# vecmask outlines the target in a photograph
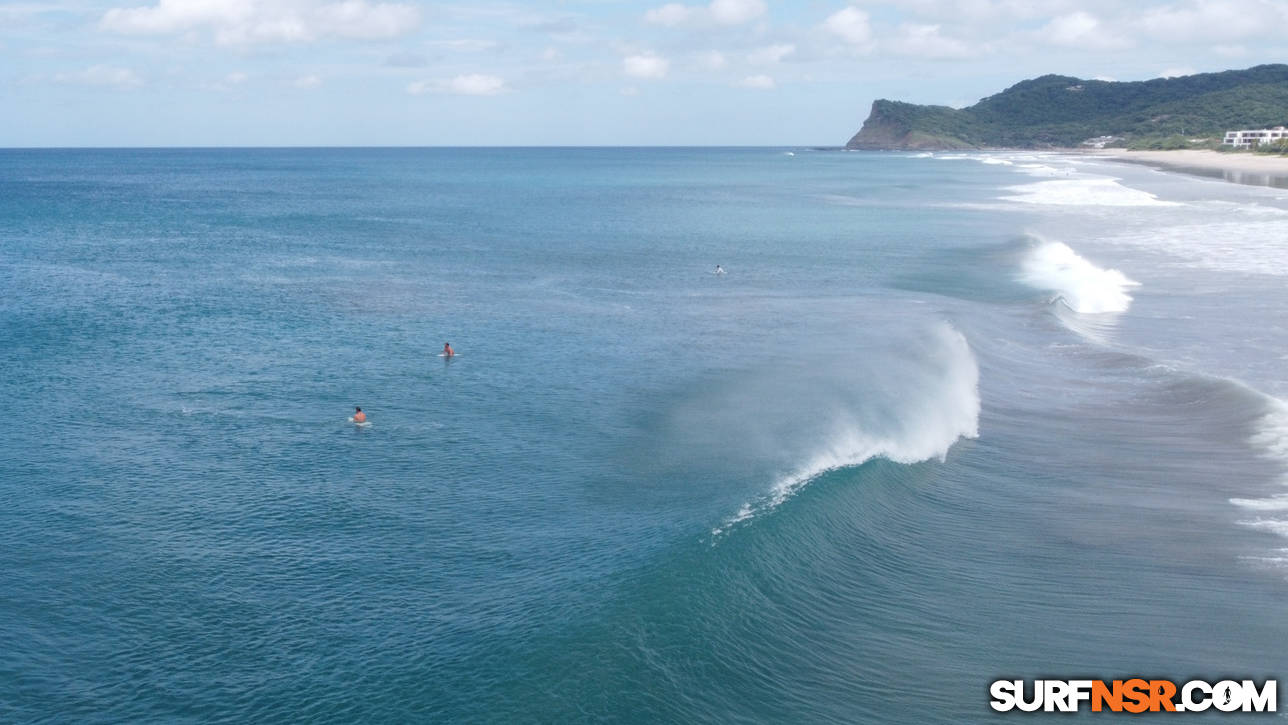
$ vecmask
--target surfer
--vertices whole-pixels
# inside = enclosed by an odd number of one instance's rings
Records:
[[[360,407],[355,406],[356,411],[353,417],[353,422],[359,424],[366,422],[366,416]]]
[[[442,354],[443,358],[450,358],[454,356],[454,352],[449,343],[445,342]]]
[[[714,274],[719,275],[724,275],[725,273],[721,265],[717,264],[715,268]]]

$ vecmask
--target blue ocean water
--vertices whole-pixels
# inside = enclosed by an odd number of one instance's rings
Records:
[[[1280,677],[1288,673],[1288,323],[1288,192],[1158,172],[1097,158],[1040,154],[894,154],[775,149],[0,150],[0,391],[10,410],[0,456],[0,722],[971,722],[989,719],[987,684],[1000,677]],[[347,422],[356,405],[369,414],[369,428]]]

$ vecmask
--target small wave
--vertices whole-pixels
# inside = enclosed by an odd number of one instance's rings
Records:
[[[1086,314],[1126,311],[1133,300],[1127,290],[1140,284],[1115,269],[1101,268],[1082,257],[1066,244],[1056,241],[1040,240],[1025,256],[1021,265],[1020,281],[1033,288],[1056,293],[1058,299],[1075,312]]]
[[[1288,464],[1288,404],[1274,397],[1270,410],[1261,420],[1257,432],[1253,434],[1251,441],[1258,448],[1265,452],[1267,456],[1279,459]]]
[[[1240,560],[1250,565],[1271,570],[1277,572],[1288,570],[1288,549],[1280,549],[1276,555],[1264,556],[1253,556],[1249,555],[1239,557]]]
[[[1250,444],[1268,459],[1279,461],[1283,466],[1284,482],[1288,484],[1288,403],[1277,398],[1270,398],[1270,409],[1258,422],[1254,431],[1249,438]],[[1288,511],[1288,493],[1281,493],[1262,498],[1230,498],[1230,503],[1245,510],[1260,511]],[[1266,529],[1288,536],[1288,522],[1271,520],[1239,523],[1256,528]]]
[[[1118,207],[1177,206],[1176,202],[1161,201],[1153,194],[1124,186],[1115,179],[1102,177],[1048,180],[1005,188],[1013,194],[999,198],[1008,201],[1039,205],[1066,206],[1101,206]]]
[[[1240,521],[1239,524],[1251,528],[1268,532],[1283,537],[1288,538],[1288,520],[1262,519],[1248,521]]]
[[[999,165],[1010,166],[1014,165],[1013,162],[1005,159],[994,157],[984,157],[979,159],[983,164],[992,165]]]
[[[1253,499],[1233,498],[1229,499],[1231,503],[1242,508],[1250,510],[1269,511],[1275,511],[1288,510],[1288,494],[1281,494],[1262,499]]]
[[[1068,173],[1046,164],[1036,163],[1023,163],[1016,165],[1016,169],[1028,175],[1042,177],[1051,177],[1065,175]]]
[[[926,350],[926,357],[908,363],[925,367],[931,379],[920,380],[915,390],[895,391],[898,402],[878,431],[853,422],[839,423],[830,439],[801,466],[778,479],[764,497],[744,503],[738,512],[711,530],[713,542],[736,526],[775,509],[817,478],[831,471],[856,466],[879,457],[901,464],[911,464],[934,459],[944,460],[951,446],[960,438],[977,438],[981,403],[978,390],[979,369],[965,336],[946,323],[933,329],[933,342]]]

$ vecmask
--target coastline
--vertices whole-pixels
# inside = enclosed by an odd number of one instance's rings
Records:
[[[1162,170],[1222,179],[1234,183],[1282,188],[1288,188],[1288,156],[1274,156],[1235,152],[1225,153],[1209,150],[1136,151],[1113,149],[1084,152],[1107,160],[1146,165]]]

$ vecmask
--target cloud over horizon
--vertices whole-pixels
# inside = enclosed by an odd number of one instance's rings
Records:
[[[309,42],[328,37],[370,40],[396,37],[413,31],[420,24],[420,12],[415,5],[394,3],[370,3],[365,0],[343,0],[331,3],[321,3],[310,0],[275,2],[271,0],[159,0],[158,5],[108,9],[101,19],[98,27],[109,32],[131,35],[168,35],[208,31],[217,45],[244,45],[260,43],[286,43]]]
[[[452,78],[428,81],[418,81],[410,83],[407,87],[407,93],[414,95],[421,95],[427,93],[445,93],[469,96],[491,96],[500,94],[508,90],[507,85],[504,79],[493,75],[477,73],[471,73],[456,76]]]
[[[850,131],[873,98],[887,97],[923,103],[965,105],[1026,78],[1052,73],[1082,77],[1147,78],[1247,66],[1281,61],[1288,0],[1148,0],[1131,6],[1108,0],[823,0],[806,4],[767,0],[654,0],[641,6],[549,0],[424,4],[414,0],[24,0],[0,8],[0,58],[11,71],[0,84],[25,94],[14,112],[12,139],[35,138],[54,126],[95,133],[95,125],[67,123],[69,107],[87,119],[112,108],[151,129],[146,137],[182,136],[192,120],[164,121],[184,114],[188,91],[217,92],[225,102],[273,107],[287,129],[310,125],[320,103],[350,121],[335,127],[374,135],[434,127],[434,142],[489,133],[511,141],[523,134],[574,141],[573,134],[590,133],[607,142],[620,132],[678,142],[718,136],[722,127],[768,141],[787,132],[767,119],[786,116],[797,137],[819,142]],[[506,97],[502,103],[458,105],[476,114],[505,106],[535,121],[449,116],[405,120],[433,103],[408,104],[408,96]],[[812,108],[804,118],[777,111],[774,101]],[[212,119],[235,112],[231,108],[206,110]],[[612,117],[634,107],[628,119]],[[134,107],[146,96],[153,106]],[[253,128],[229,121],[225,128]]]

